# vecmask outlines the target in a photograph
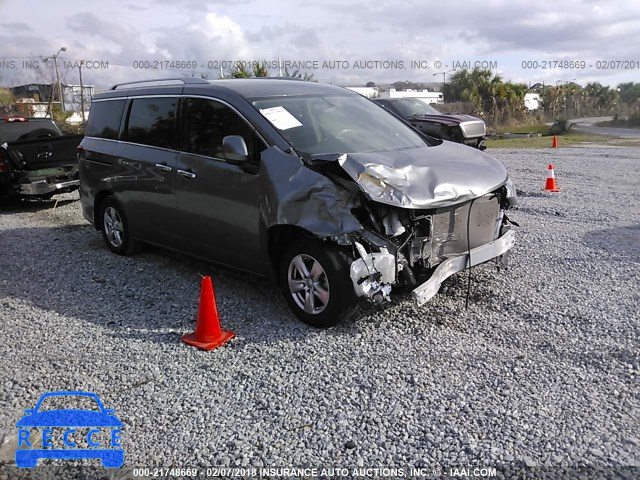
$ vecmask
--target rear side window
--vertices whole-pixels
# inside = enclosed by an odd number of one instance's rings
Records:
[[[127,125],[126,140],[130,142],[165,148],[169,148],[173,146],[174,127],[176,112],[177,98],[166,98],[143,98],[133,99],[129,114]]]
[[[117,140],[119,132],[121,120],[126,100],[122,100],[94,101],[91,106],[88,122],[86,129],[86,136]]]
[[[255,151],[256,137],[255,133],[249,125],[233,110],[220,102],[198,98],[188,98],[184,100],[185,106],[184,112],[185,120],[184,124],[185,132],[186,150],[191,153],[219,158],[224,158],[222,144],[224,136],[233,135],[239,135],[243,137],[249,151],[250,158],[252,158]]]

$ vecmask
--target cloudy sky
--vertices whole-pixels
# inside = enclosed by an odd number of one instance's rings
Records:
[[[276,3],[253,0],[158,0],[82,2],[67,0],[0,0],[0,86],[7,86],[35,82],[50,83],[54,68],[41,60],[67,47],[60,55],[61,74],[65,83],[78,83],[77,60],[92,62],[83,69],[84,81],[103,88],[115,82],[169,76],[188,71],[170,72],[171,62],[189,62],[198,74],[208,72],[211,79],[219,77],[219,67],[236,60],[247,61],[257,60],[302,62],[318,81],[343,85],[359,85],[367,82],[386,83],[405,80],[427,82],[443,80],[442,72],[484,61],[507,79],[529,83],[569,81],[599,81],[613,86],[624,81],[640,81],[640,1],[634,0],[537,0],[501,0],[428,2],[407,0],[403,2],[344,0],[282,0]],[[575,61],[578,68],[559,68],[563,62]],[[605,61],[631,61],[618,65]]]

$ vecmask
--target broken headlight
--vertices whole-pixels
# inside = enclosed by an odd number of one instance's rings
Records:
[[[517,193],[515,185],[510,177],[507,177],[507,180],[505,184],[506,194],[508,205],[512,208],[517,206]]]

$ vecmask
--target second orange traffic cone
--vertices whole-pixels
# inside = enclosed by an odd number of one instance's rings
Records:
[[[183,342],[204,350],[211,350],[223,344],[235,336],[233,332],[222,330],[219,321],[211,277],[203,276],[201,284],[201,293],[197,321],[196,330],[192,333],[184,335],[180,338]]]
[[[557,187],[554,170],[554,168],[553,164],[548,164],[547,175],[546,182],[544,190],[546,191],[553,192],[558,192],[560,191]]]
[[[553,135],[552,140],[552,148],[558,148],[558,137],[557,135]]]

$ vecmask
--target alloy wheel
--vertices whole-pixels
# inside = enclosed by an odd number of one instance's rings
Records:
[[[104,227],[107,238],[113,247],[118,248],[122,246],[124,237],[124,229],[122,220],[118,211],[113,207],[109,206],[104,211]]]
[[[291,260],[288,270],[288,282],[289,290],[296,304],[305,312],[309,314],[318,314],[325,310],[329,302],[330,294],[329,284],[327,275],[321,264],[316,259],[309,255],[305,254],[298,254]]]

